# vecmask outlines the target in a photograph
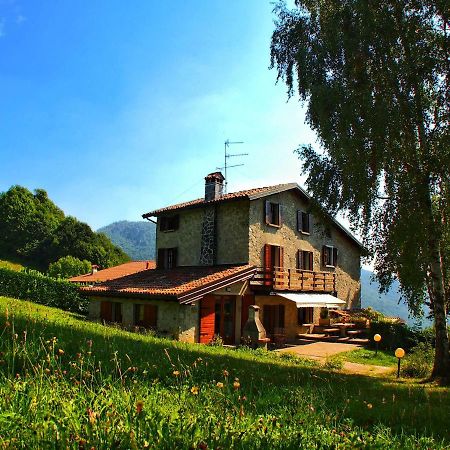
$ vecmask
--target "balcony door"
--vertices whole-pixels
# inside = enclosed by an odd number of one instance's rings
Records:
[[[214,334],[220,336],[222,339],[224,344],[229,344],[231,345],[235,343],[235,307],[236,305],[234,296],[215,296],[215,325]]]
[[[264,270],[265,274],[264,278],[265,280],[264,284],[270,287],[273,283],[273,275],[274,269],[283,269],[283,264],[284,256],[283,247],[278,246],[274,245],[266,244],[264,248]]]

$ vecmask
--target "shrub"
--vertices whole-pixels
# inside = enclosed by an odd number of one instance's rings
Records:
[[[92,270],[92,266],[90,262],[86,260],[81,260],[69,255],[59,259],[55,262],[50,264],[48,271],[48,276],[55,278],[68,278],[88,273]]]
[[[419,329],[409,327],[405,324],[398,322],[394,322],[387,320],[381,320],[377,321],[372,321],[370,327],[370,345],[374,346],[373,336],[376,334],[380,334],[382,338],[379,344],[379,349],[394,350],[399,347],[401,347],[408,350],[416,346],[421,342],[427,341],[427,335]]]
[[[423,378],[428,377],[431,373],[433,365],[434,354],[434,350],[430,344],[425,342],[421,342],[412,349],[411,353],[406,355],[402,364],[402,375],[406,377]]]
[[[45,305],[60,308],[69,311],[79,313],[87,313],[88,300],[79,293],[77,286],[63,280],[58,280],[47,277],[36,271],[27,271],[17,272],[4,268],[0,268],[0,295],[26,300]]]

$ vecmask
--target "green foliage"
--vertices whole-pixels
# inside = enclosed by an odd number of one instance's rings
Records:
[[[29,300],[40,304],[57,307],[65,310],[80,313],[87,313],[88,300],[79,293],[77,286],[63,280],[57,280],[47,277],[36,271],[26,271],[18,272],[3,268],[0,268],[0,295],[12,297],[19,299]]]
[[[33,194],[25,188],[18,186],[14,186],[6,192],[0,194],[0,248],[0,256],[7,259],[18,260],[43,271],[47,269],[50,263],[69,255],[82,260],[85,259],[102,267],[108,267],[128,261],[129,257],[120,249],[114,246],[105,235],[93,232],[89,226],[72,217],[65,217],[63,212],[50,200],[44,190],[39,189]]]
[[[117,246],[121,249],[134,260],[155,260],[155,255],[156,225],[148,221],[135,222],[125,221],[118,221],[97,230],[97,231],[106,235]]]
[[[372,349],[361,348],[348,352],[342,353],[334,357],[343,361],[353,362],[361,364],[383,366],[389,367],[390,366],[395,366],[397,363],[397,359],[394,355],[392,351],[388,351],[378,350],[378,352]]]
[[[92,266],[90,262],[86,260],[81,260],[72,256],[67,256],[60,258],[57,262],[49,264],[48,276],[55,278],[70,278],[75,276],[89,273],[92,269]]]
[[[429,337],[429,333],[423,331],[417,328],[412,328],[405,324],[388,320],[382,320],[378,321],[372,321],[370,325],[370,332],[369,337],[371,346],[376,347],[372,337],[376,334],[381,334],[382,339],[379,343],[379,348],[382,349],[394,351],[396,348],[401,347],[408,350],[417,345],[421,342],[425,342]]]
[[[434,351],[433,347],[429,343],[421,342],[411,350],[411,352],[406,354],[401,366],[401,375],[405,377],[421,378],[430,377],[433,365]]]
[[[5,268],[11,270],[20,271],[24,269],[24,268],[21,264],[15,263],[10,261],[0,260],[0,268]]]
[[[133,333],[80,320],[68,313],[34,304],[0,298],[0,444],[6,448],[42,448],[57,442],[61,448],[259,448],[263,449],[366,448],[414,449],[444,448],[450,441],[447,423],[450,412],[450,394],[448,389],[423,385],[401,384],[371,377],[348,376],[305,365],[298,359],[279,358],[275,352],[240,350],[186,344]]]
[[[282,1],[274,8],[278,18],[272,38],[271,51],[272,66],[278,69],[278,78],[286,82],[290,97],[297,88],[301,100],[307,103],[307,122],[317,134],[321,149],[317,151],[307,144],[298,149],[304,171],[308,174],[307,185],[317,202],[331,213],[346,209],[350,219],[364,238],[364,242],[375,257],[375,269],[382,288],[387,289],[396,276],[400,282],[401,292],[413,314],[420,314],[423,303],[429,300],[434,314],[437,344],[435,375],[448,376],[450,361],[445,323],[445,284],[449,271],[448,241],[450,185],[450,168],[448,80],[448,8],[444,1],[417,0],[370,2],[363,0],[338,1],[298,0],[290,11]]]

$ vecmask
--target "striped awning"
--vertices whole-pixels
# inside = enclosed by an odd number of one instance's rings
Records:
[[[335,297],[329,294],[321,294],[301,293],[279,292],[270,294],[277,296],[287,299],[296,303],[297,308],[308,307],[319,307],[336,308],[345,306],[346,302]]]

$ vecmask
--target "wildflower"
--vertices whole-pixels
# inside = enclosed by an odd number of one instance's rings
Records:
[[[198,395],[199,391],[199,388],[197,386],[193,386],[191,389],[191,393],[194,395]]]
[[[367,406],[368,409],[372,409],[373,407],[374,406],[370,403],[368,403]]]
[[[174,370],[176,371],[173,371],[173,375],[176,376],[176,377],[180,375],[180,372],[178,370]]]
[[[239,389],[240,387],[240,383],[238,381],[234,381],[233,386],[235,390]]]
[[[197,362],[202,362],[202,358],[200,357],[198,357],[197,360]]]
[[[6,321],[5,324],[6,329],[7,328],[11,326],[9,321]]]
[[[141,414],[141,413],[143,409],[144,402],[141,400],[140,400],[136,402],[136,412],[137,414]]]
[[[58,349],[58,353],[59,355],[63,355],[65,353],[63,349]]]
[[[80,354],[82,353],[76,353],[76,358],[79,359],[80,359],[82,355]]]
[[[216,386],[221,389],[225,386],[224,385],[222,382],[217,382]]]
[[[94,342],[90,339],[88,339],[87,341],[87,345],[90,349],[92,347],[93,343]]]
[[[18,334],[16,333],[14,335],[13,333],[13,338],[15,341],[18,337]]]
[[[47,374],[51,373],[50,372],[50,369],[46,368],[45,370],[44,368],[44,372]]]
[[[228,377],[229,376],[229,372],[225,369],[224,368],[223,373],[224,377]]]
[[[93,411],[89,408],[87,410],[89,421],[91,425],[95,424],[97,420],[97,413]]]

